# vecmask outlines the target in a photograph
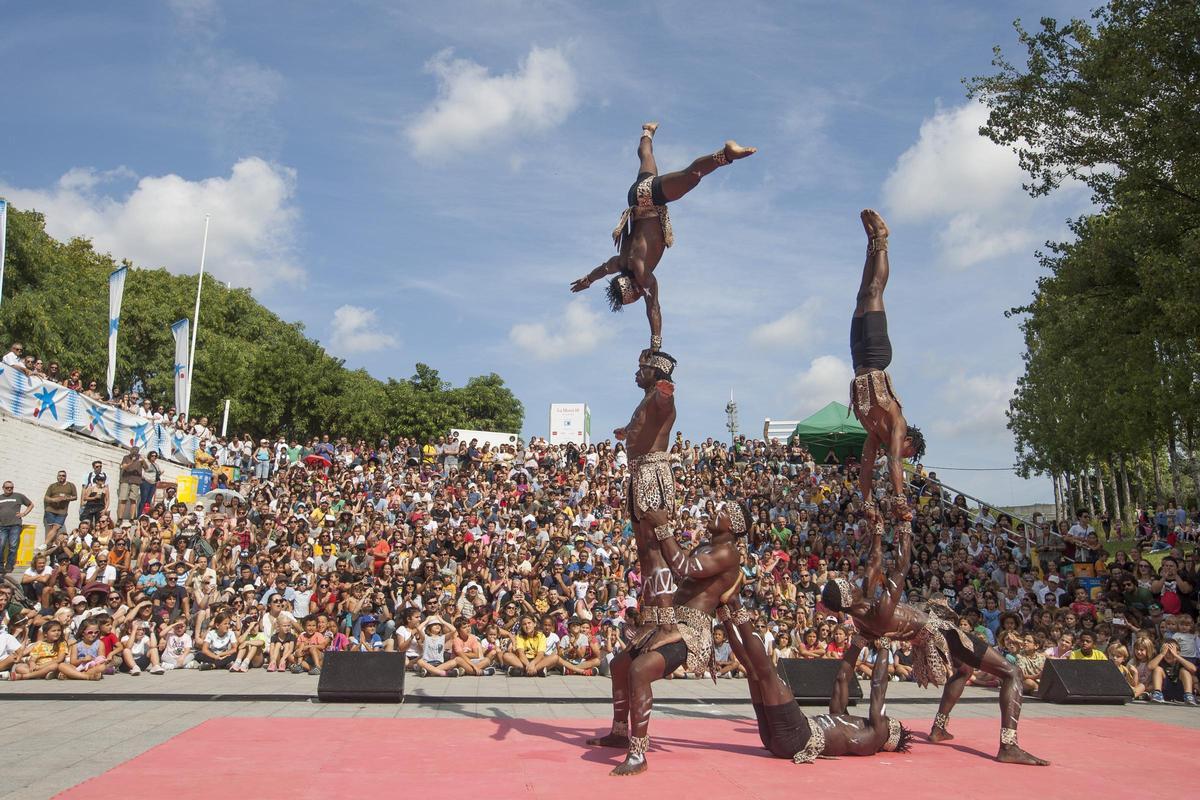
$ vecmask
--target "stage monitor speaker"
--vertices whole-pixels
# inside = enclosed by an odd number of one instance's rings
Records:
[[[839,671],[843,662],[839,659],[809,659],[785,658],[778,661],[778,670],[780,675],[793,691],[798,704],[807,705],[828,706]],[[850,680],[848,706],[856,705],[856,701],[863,698],[862,688],[856,677]]]
[[[1062,704],[1123,704],[1132,700],[1132,690],[1116,666],[1108,660],[1092,661],[1047,659],[1040,682],[1038,697],[1044,701]]]
[[[383,652],[365,653],[357,652],[326,652],[319,679],[317,693],[319,702],[403,703],[403,688],[406,658],[403,653]]]

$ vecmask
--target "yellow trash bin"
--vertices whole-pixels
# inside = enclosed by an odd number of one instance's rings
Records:
[[[34,552],[36,535],[36,525],[23,525],[21,531],[17,554],[16,566],[21,567],[27,567],[31,564]]]
[[[198,479],[194,476],[190,475],[182,475],[176,478],[177,486],[176,501],[191,504],[196,501],[196,496]]]

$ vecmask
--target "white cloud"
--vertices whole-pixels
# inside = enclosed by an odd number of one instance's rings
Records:
[[[176,40],[171,42],[171,68],[163,71],[162,79],[170,83],[170,91],[182,101],[190,97],[198,113],[192,115],[210,138],[220,158],[232,154],[276,152],[284,135],[273,114],[286,82],[281,73],[220,44],[225,28],[225,20],[218,0],[169,0],[176,22]]]
[[[604,324],[597,313],[589,309],[583,299],[575,299],[568,304],[559,318],[550,322],[519,323],[512,326],[509,336],[511,342],[538,360],[553,361],[590,352],[613,335],[612,327]]]
[[[964,370],[957,370],[947,379],[940,392],[940,405],[951,413],[944,413],[935,421],[930,424],[930,429],[939,436],[948,438],[971,437],[980,439],[1009,441],[1006,412],[1016,386],[1017,374],[969,374]]]
[[[397,347],[399,343],[397,338],[378,329],[378,316],[375,310],[353,305],[345,304],[336,309],[332,319],[330,349],[340,354],[362,353]]]
[[[791,388],[796,416],[802,418],[822,408],[834,400],[845,404],[848,399],[849,383],[853,376],[851,365],[842,359],[832,355],[823,355],[812,359],[808,368],[797,376],[792,383]]]
[[[987,121],[988,109],[976,101],[958,107],[940,110],[922,123],[917,142],[901,155],[882,188],[890,219],[902,222],[933,222],[940,227],[937,235],[942,258],[949,267],[961,268],[1012,253],[1030,250],[1043,236],[1045,229],[1034,221],[1034,202],[1021,187],[1026,176],[1013,152],[978,134],[978,129]]]
[[[426,64],[426,71],[435,75],[439,83],[438,98],[413,121],[406,132],[418,156],[440,155],[475,148],[486,139],[543,130],[561,124],[578,104],[578,84],[573,70],[560,48],[533,48],[514,73],[491,75],[486,67],[466,59],[454,59],[450,50],[442,51]]]
[[[816,319],[821,309],[822,301],[816,297],[811,297],[800,306],[774,320],[762,324],[752,330],[749,337],[751,343],[759,347],[770,348],[788,347],[798,349],[809,343],[816,331]]]
[[[88,168],[73,168],[48,189],[26,189],[0,184],[0,191],[17,207],[44,212],[48,231],[61,240],[80,235],[91,239],[98,250],[109,252],[118,259],[127,258],[140,267],[166,267],[177,274],[197,271],[206,212],[212,216],[206,266],[213,275],[236,285],[260,288],[282,280],[303,280],[304,272],[296,263],[294,244],[299,211],[293,204],[296,171],[252,157],[236,162],[229,177],[212,177],[192,182],[175,174],[141,177],[126,195],[113,194],[116,181],[134,176],[124,168],[104,173]]]
[[[181,24],[190,25],[215,22],[219,17],[219,9],[216,0],[170,0],[169,5]]]

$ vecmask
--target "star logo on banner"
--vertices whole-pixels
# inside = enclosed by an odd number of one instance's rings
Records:
[[[105,429],[103,416],[105,412],[100,407],[92,406],[88,406],[87,411],[91,419],[89,426],[89,430],[93,431],[98,428],[103,431]]]
[[[109,327],[110,331],[110,336],[116,334],[118,330],[119,326],[119,318],[110,319],[110,323]]]
[[[146,444],[148,437],[147,430],[149,427],[149,423],[143,423],[136,425],[130,427],[134,437],[130,440],[130,445],[142,445]]]
[[[185,365],[177,363],[175,363],[173,368],[175,377],[178,378],[184,378],[186,377],[184,373]]]
[[[39,417],[48,410],[55,420],[59,420],[56,405],[56,390],[46,386],[41,389],[41,391],[34,393],[34,397],[39,401],[39,406],[33,413],[35,417]]]

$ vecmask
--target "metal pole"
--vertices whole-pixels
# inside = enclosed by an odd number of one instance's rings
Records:
[[[206,213],[199,275],[193,319],[188,370],[188,388],[185,409],[185,417],[190,417],[190,409],[191,393],[195,379],[195,353],[198,328],[198,317],[200,309],[201,293],[203,282],[207,243],[210,220],[210,215]]]
[[[229,416],[230,406],[230,399],[226,399],[225,404],[221,432],[221,437],[224,438],[226,434]]]

